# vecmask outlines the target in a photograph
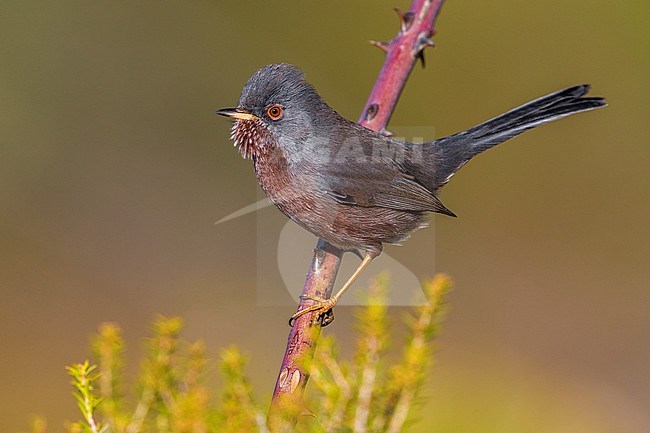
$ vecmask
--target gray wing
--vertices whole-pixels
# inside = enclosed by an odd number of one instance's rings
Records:
[[[395,168],[382,164],[376,165],[369,164],[356,164],[343,170],[339,170],[335,167],[327,168],[326,172],[322,172],[322,187],[327,195],[342,204],[366,207],[380,207],[398,210],[416,212],[436,212],[455,217],[455,214],[445,207],[435,195],[418,182],[416,178]]]

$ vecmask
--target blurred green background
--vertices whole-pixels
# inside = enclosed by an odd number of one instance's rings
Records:
[[[25,430],[31,413],[45,414],[54,430],[77,414],[63,366],[86,358],[88,337],[100,321],[115,321],[125,327],[132,374],[149,321],[159,312],[185,317],[187,338],[204,338],[215,357],[218,348],[235,342],[251,354],[251,375],[262,401],[270,396],[288,332],[286,321],[295,306],[260,306],[256,300],[256,220],[282,218],[274,208],[215,226],[214,221],[258,199],[259,191],[249,161],[243,161],[229,142],[229,124],[213,110],[235,104],[247,76],[266,63],[285,61],[300,66],[327,101],[343,115],[356,120],[384,59],[379,51],[367,45],[367,39],[389,40],[398,30],[392,7],[408,8],[409,1],[304,2],[220,1],[157,2],[11,1],[0,2],[0,236],[0,342],[0,432]],[[456,281],[451,307],[416,431],[493,432],[638,432],[650,430],[649,216],[650,212],[650,9],[644,0],[613,3],[605,0],[467,2],[448,0],[438,20],[437,48],[427,51],[427,69],[415,68],[390,125],[433,125],[439,137],[462,130],[545,93],[573,84],[591,82],[593,94],[606,96],[611,106],[536,129],[479,157],[462,170],[442,192],[443,202],[461,218],[435,217],[436,271],[448,272]],[[398,252],[401,263],[421,269],[430,263],[419,247],[433,242],[433,232],[421,231]],[[347,338],[355,310],[342,306],[328,331]],[[398,321],[405,310],[394,307],[390,312]]]

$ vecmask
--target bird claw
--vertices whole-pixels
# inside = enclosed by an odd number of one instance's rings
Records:
[[[324,327],[330,324],[334,319],[333,307],[336,305],[337,301],[334,299],[324,299],[307,295],[301,295],[300,300],[309,300],[314,302],[314,304],[300,310],[289,318],[289,325],[292,327],[296,319],[305,314],[313,312],[320,312],[317,319],[321,326]]]

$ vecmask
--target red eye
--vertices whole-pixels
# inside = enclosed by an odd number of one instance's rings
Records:
[[[270,119],[275,120],[279,120],[283,115],[283,110],[281,106],[277,104],[274,104],[267,108],[267,114]]]

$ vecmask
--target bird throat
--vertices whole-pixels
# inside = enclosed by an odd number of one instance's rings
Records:
[[[295,196],[291,187],[287,159],[280,146],[278,146],[274,135],[260,119],[237,119],[233,125],[231,135],[243,158],[252,160],[255,173],[260,185],[271,201],[275,204],[284,212],[287,205]],[[286,214],[291,218],[291,213]]]
[[[269,132],[261,120],[256,119],[250,120],[245,120],[239,119],[234,122],[231,132],[231,138],[234,142],[234,144],[239,150],[244,159],[252,158],[260,153],[271,138]]]

